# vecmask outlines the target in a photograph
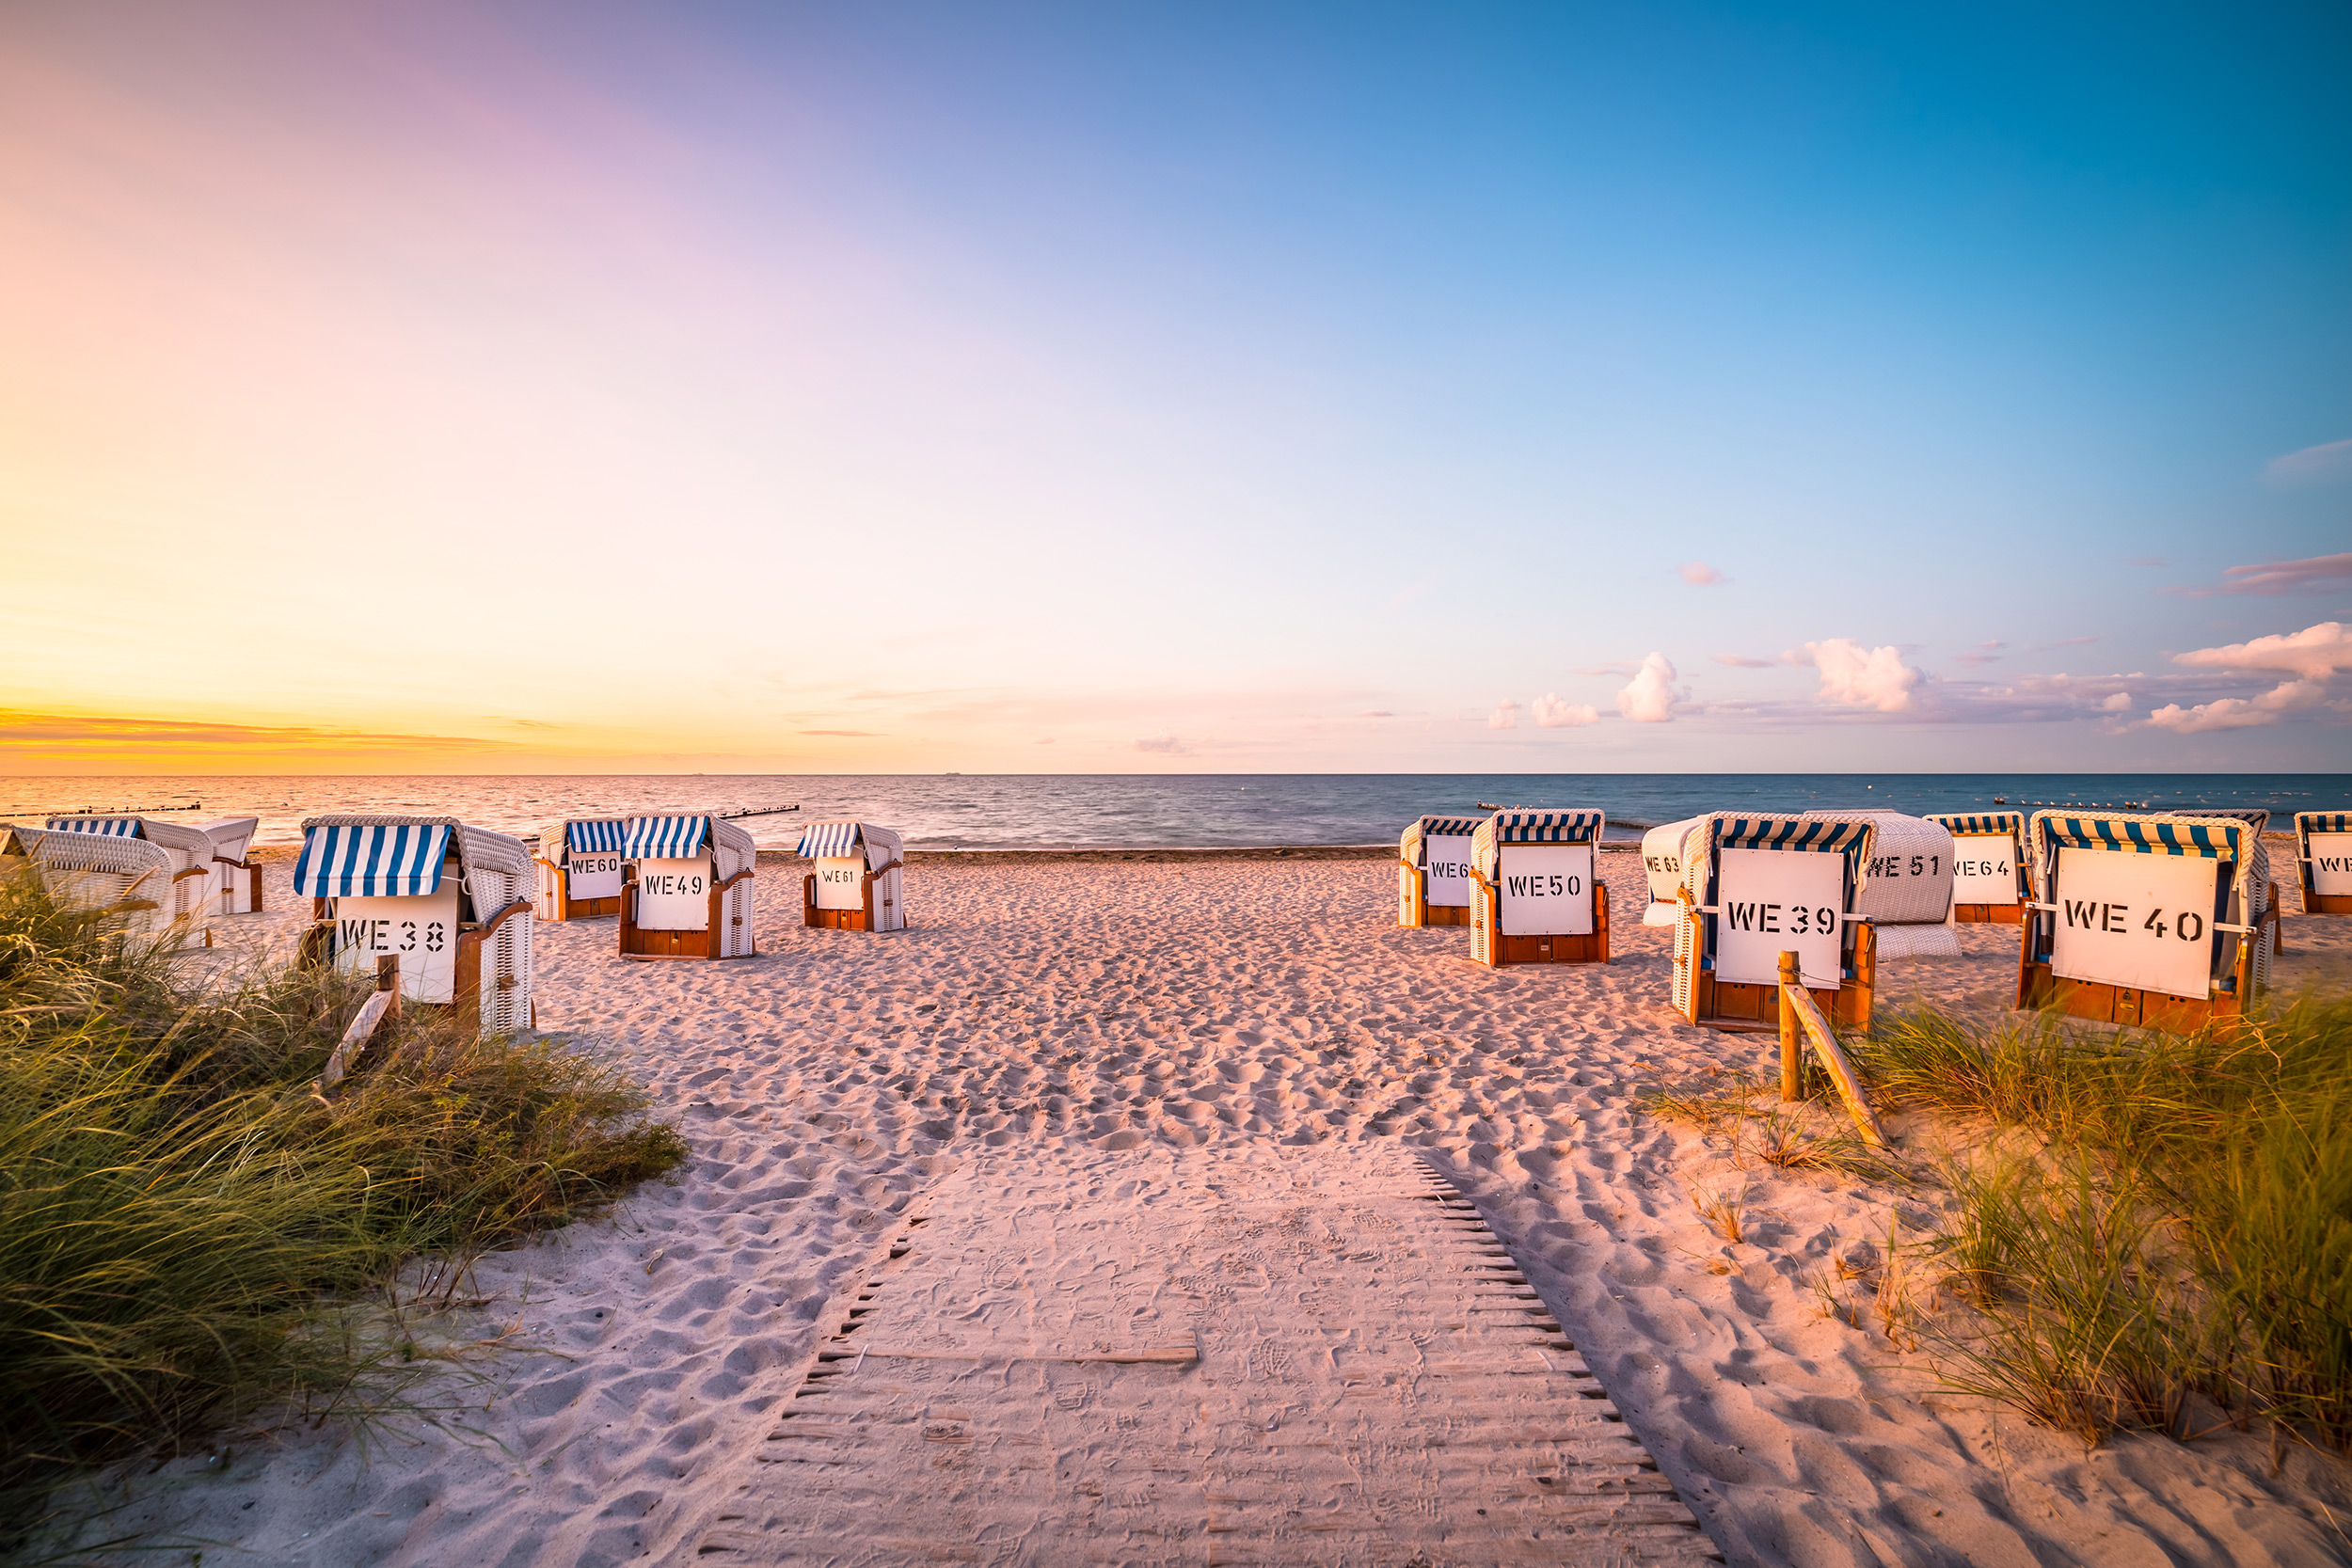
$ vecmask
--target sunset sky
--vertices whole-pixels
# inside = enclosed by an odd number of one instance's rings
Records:
[[[15,0],[0,9],[0,772],[781,770],[2344,769],[2352,767],[2352,17],[2343,6],[2089,8],[1494,6],[271,4]]]

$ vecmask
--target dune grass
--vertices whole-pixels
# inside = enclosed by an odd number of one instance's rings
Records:
[[[2263,1416],[2341,1449],[2352,1445],[2352,1000],[2307,1001],[2247,1026],[2234,1037],[2096,1031],[2041,1015],[1979,1029],[1929,1009],[1901,1016],[1848,1047],[1880,1101],[1992,1120],[2024,1131],[1947,1168],[1959,1216],[1937,1242],[1950,1281],[1979,1312],[1936,1336],[1948,1386],[2005,1402],[2091,1441],[2121,1426],[2185,1434],[2194,1393],[2237,1417]]]
[[[456,1259],[589,1212],[684,1159],[675,1130],[644,1118],[645,1097],[612,1066],[553,1042],[465,1038],[439,1009],[415,1008],[328,1100],[312,1085],[365,984],[317,972],[259,971],[230,989],[199,988],[162,945],[126,938],[115,922],[51,900],[34,877],[0,873],[0,1487],[18,1492],[83,1466],[138,1451],[169,1451],[261,1402],[337,1391],[399,1346],[358,1332],[336,1307],[386,1289],[404,1261],[431,1253]]]

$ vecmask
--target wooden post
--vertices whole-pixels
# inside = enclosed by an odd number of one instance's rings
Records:
[[[391,993],[386,1007],[387,1017],[398,1018],[401,1004],[399,958],[395,955],[378,957],[376,963],[376,990]]]
[[[1781,1097],[1785,1102],[1803,1100],[1803,1030],[1789,988],[1802,986],[1799,953],[1787,949],[1778,955],[1779,999],[1778,1019],[1780,1044]]]

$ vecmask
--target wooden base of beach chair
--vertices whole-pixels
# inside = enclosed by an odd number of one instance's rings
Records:
[[[2064,1016],[2122,1025],[2186,1033],[2210,1026],[2225,1036],[2234,1031],[2243,1011],[2235,995],[2223,994],[2202,1001],[2155,991],[2055,976],[2046,964],[2027,965],[2017,1006],[2026,1009],[2052,1007]]]
[[[1779,1025],[1779,987],[1716,981],[1703,974],[1697,982],[1700,1010],[1697,1024],[1725,1032],[1777,1032]],[[1870,1026],[1873,998],[1870,989],[1849,984],[1836,990],[1807,988],[1807,993],[1835,1027],[1867,1032]]]
[[[736,943],[720,940],[723,935],[735,935],[750,917],[748,899],[744,915],[730,915],[727,909],[729,892],[754,875],[749,868],[713,885],[709,893],[706,927],[692,930],[647,929],[637,926],[635,917],[638,890],[633,880],[625,883],[619,900],[618,957],[632,959],[682,958],[717,959],[755,956],[755,942],[743,941],[739,951],[730,954],[723,949]]]
[[[811,872],[803,878],[803,925],[810,928],[870,932],[878,929],[875,908],[876,887],[892,871],[903,865],[900,861],[892,861],[879,870],[870,870],[861,875],[863,907],[858,909],[821,909],[817,902],[817,876]]]
[[[1471,924],[1471,911],[1469,906],[1428,906],[1423,909],[1422,925],[1425,927],[1466,927]]]
[[[2019,1009],[2053,1008],[2063,1016],[2127,1026],[2186,1033],[2210,1027],[2223,1039],[2233,1036],[2245,1014],[2253,986],[2251,945],[2241,942],[2236,957],[2233,991],[2217,990],[2204,1000],[2152,990],[2056,976],[2048,963],[2033,960],[2033,927],[2029,923],[2021,935],[2021,959],[2016,1006]]]
[[[2001,924],[2013,926],[2022,924],[2025,912],[2024,906],[2016,904],[2000,905],[1983,904],[1954,904],[1953,918],[1959,924]]]
[[[2303,895],[2303,912],[2307,914],[2352,914],[2352,895],[2328,895],[2305,891]]]
[[[618,895],[594,898],[573,898],[564,895],[560,917],[565,921],[614,917],[620,913],[621,900]]]
[[[1474,925],[1483,910],[1488,929],[1483,957],[1479,951],[1481,943],[1473,942],[1472,960],[1491,967],[1540,963],[1611,963],[1608,889],[1597,881],[1594,887],[1594,930],[1589,934],[1506,935],[1493,928],[1499,925],[1499,891],[1473,871],[1473,897],[1484,901],[1463,911],[1470,917],[1463,923]]]
[[[1694,979],[1695,997],[1690,1022],[1724,1032],[1777,1032],[1779,1028],[1779,986],[1720,981],[1703,970]],[[1861,923],[1855,927],[1851,962],[1837,990],[1807,988],[1807,992],[1835,1028],[1867,1032],[1871,1027],[1874,1009],[1876,927]]]

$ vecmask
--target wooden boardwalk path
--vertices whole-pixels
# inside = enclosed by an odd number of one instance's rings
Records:
[[[1262,1148],[1214,1155],[1158,1150],[1100,1156],[1080,1166],[986,1163],[949,1179],[918,1208],[776,1421],[747,1485],[699,1545],[701,1561],[755,1564],[1337,1563],[1433,1568],[1507,1563],[1612,1564],[1721,1559],[1473,1208],[1426,1168],[1393,1150]]]

